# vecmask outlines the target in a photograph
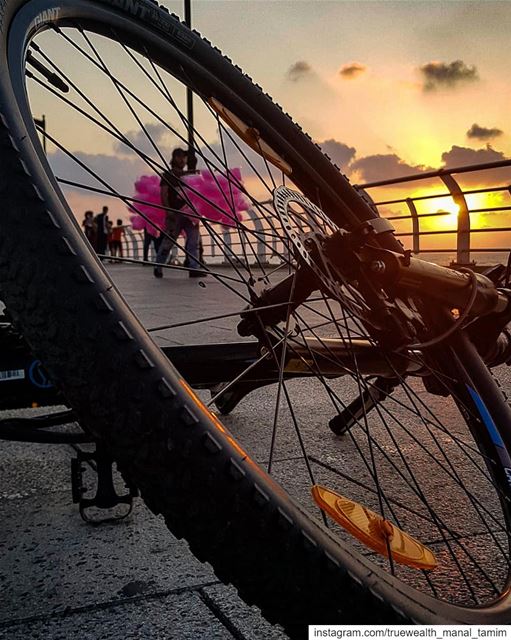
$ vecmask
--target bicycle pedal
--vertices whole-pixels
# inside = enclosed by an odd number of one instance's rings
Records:
[[[139,495],[137,487],[126,482],[128,493],[119,496],[114,486],[113,469],[113,460],[99,444],[94,452],[89,452],[78,450],[76,458],[71,459],[71,479],[73,503],[78,504],[80,514],[83,520],[90,523],[97,524],[110,521],[123,519],[129,515],[133,508],[133,499]],[[97,483],[94,497],[85,497],[88,489],[83,482],[83,475],[86,470],[84,463],[89,463],[91,470],[97,474]],[[111,511],[119,505],[126,505],[127,509],[119,515],[109,515],[104,518],[90,517],[89,510],[93,508],[106,511]]]

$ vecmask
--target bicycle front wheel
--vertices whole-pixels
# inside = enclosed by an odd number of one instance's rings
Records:
[[[157,321],[137,296],[140,270],[115,284],[92,252],[70,210],[78,189],[112,199],[140,214],[147,203],[125,192],[122,178],[130,165],[158,175],[167,169],[168,147],[190,141],[224,204],[208,196],[209,218],[190,195],[190,216],[200,215],[212,246],[229,270],[208,264],[213,285],[204,290],[205,315],[226,321],[257,297],[257,284],[279,283],[283,271],[298,273],[292,244],[305,233],[298,223],[285,225],[268,200],[277,184],[294,185],[327,213],[306,221],[315,234],[327,235],[337,226],[350,229],[375,215],[310,139],[257,87],[214,48],[153,3],[75,0],[65,2],[6,0],[1,19],[1,146],[3,211],[0,220],[1,288],[12,316],[85,426],[108,443],[123,469],[133,477],[150,509],[164,515],[173,533],[187,539],[198,558],[210,561],[222,581],[235,583],[245,601],[257,604],[271,621],[280,621],[290,633],[301,635],[307,622],[455,622],[492,623],[509,621],[509,561],[507,492],[504,467],[481,432],[481,406],[490,407],[500,427],[509,413],[485,369],[473,374],[477,358],[466,344],[450,347],[448,368],[444,353],[435,359],[412,352],[404,369],[365,330],[363,302],[354,287],[309,285],[313,293],[295,305],[296,283],[292,275],[283,317],[264,336],[275,359],[274,394],[256,389],[256,408],[249,401],[222,425],[159,349],[164,344],[198,342],[191,319],[166,318],[166,330],[147,332]],[[373,512],[428,548],[436,559],[436,568],[400,565],[391,554],[377,553],[320,513],[309,498],[311,485],[328,485],[357,506]],[[48,160],[39,144],[31,110],[45,95],[62,109],[60,134],[44,132],[53,148]],[[332,417],[354,415],[354,401],[381,394],[372,412],[364,405],[339,441],[324,428]],[[121,172],[107,176],[98,158],[107,139],[123,162]],[[358,349],[363,342],[378,355],[379,371],[364,370]],[[185,114],[185,89],[197,96],[194,127]],[[214,372],[223,385],[212,393],[225,400],[237,381]],[[234,323],[217,327],[219,335],[237,339]],[[198,292],[172,280],[183,299]],[[399,248],[390,234],[380,240],[387,248]],[[242,217],[234,201],[240,194],[246,199]],[[260,427],[244,431],[256,412]],[[345,360],[339,361],[339,344],[345,345]],[[231,243],[224,241],[225,226],[231,229]],[[246,176],[242,183],[235,170],[241,166]],[[260,245],[266,247],[268,260],[261,260]],[[422,377],[437,382],[424,387]],[[290,379],[306,372],[306,380]]]

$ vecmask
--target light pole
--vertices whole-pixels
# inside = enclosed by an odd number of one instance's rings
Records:
[[[193,96],[192,89],[188,86],[186,91],[187,95],[187,109],[188,131],[188,145],[189,149],[193,150],[194,148],[193,103]],[[191,29],[191,0],[184,0],[185,23],[187,27]]]

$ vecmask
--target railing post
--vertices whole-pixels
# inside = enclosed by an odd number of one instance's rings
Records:
[[[412,250],[414,254],[420,254],[420,230],[418,213],[414,202],[412,198],[407,198],[406,203],[410,212],[412,223],[412,240],[413,246]]]
[[[211,256],[209,256],[215,258],[216,254],[216,245],[211,236],[209,233],[205,233],[207,234],[201,234],[201,238],[207,237],[210,243],[210,246]],[[204,242],[203,245],[204,247]]]
[[[457,220],[457,238],[456,261],[458,265],[466,265],[470,264],[470,215],[467,203],[463,192],[459,185],[451,174],[446,173],[439,176],[447,187],[459,209]]]
[[[256,232],[260,232],[260,236],[257,236],[257,256],[259,263],[264,264],[266,260],[266,248],[265,244],[262,239],[262,234],[264,230],[261,220],[257,213],[252,208],[248,208],[247,213],[254,224],[254,228]]]
[[[232,249],[231,232],[231,228],[227,226],[222,226],[222,238],[226,248],[224,252],[234,255]],[[224,254],[223,264],[230,264],[226,256]]]
[[[126,226],[125,231],[126,243],[128,247],[128,257],[129,257],[135,260],[139,260],[139,249],[138,244],[140,236],[134,233],[131,226]],[[131,242],[131,252],[129,248]]]

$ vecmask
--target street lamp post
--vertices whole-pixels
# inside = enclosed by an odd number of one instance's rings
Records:
[[[188,131],[188,145],[189,149],[194,150],[194,128],[193,105],[193,96],[192,89],[188,86],[186,91],[187,95],[187,109]],[[187,27],[191,29],[191,0],[184,0],[185,23]]]

